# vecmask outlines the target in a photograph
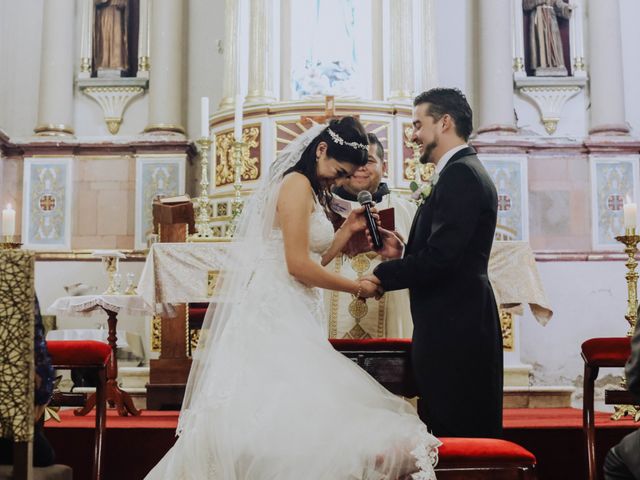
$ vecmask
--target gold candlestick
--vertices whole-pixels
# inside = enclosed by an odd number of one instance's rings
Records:
[[[233,147],[234,173],[234,182],[233,186],[235,193],[234,199],[232,202],[232,214],[231,219],[227,228],[227,235],[231,237],[235,234],[238,218],[242,212],[243,206],[243,201],[241,196],[242,182],[242,161],[244,145],[244,142],[235,141]]]
[[[13,249],[19,249],[22,245],[17,236],[11,235],[4,235],[0,237],[0,249],[6,250]]]
[[[625,264],[628,270],[626,277],[628,288],[628,294],[627,311],[624,318],[629,322],[630,326],[627,336],[632,337],[637,320],[637,309],[638,305],[637,296],[637,286],[638,274],[636,270],[638,263],[635,258],[637,251],[637,244],[640,243],[640,235],[636,234],[635,228],[626,228],[625,235],[617,236],[614,238],[625,245],[624,251],[629,256]],[[625,416],[629,415],[637,421],[640,420],[640,410],[637,406],[629,405],[614,405],[615,411],[611,418],[614,420],[618,420]],[[624,378],[621,383],[621,387],[626,390],[627,386]]]
[[[637,288],[638,274],[636,270],[638,263],[635,258],[637,251],[637,244],[640,243],[640,235],[636,234],[635,228],[629,228],[625,230],[625,235],[617,236],[614,238],[625,245],[625,253],[629,256],[625,265],[628,270],[626,277],[628,288],[628,294],[627,311],[625,317],[630,324],[630,328],[627,334],[630,338],[633,334],[637,318],[637,309],[638,305],[637,296]]]
[[[208,192],[208,187],[209,183],[208,176],[208,157],[210,148],[212,143],[211,139],[207,137],[203,137],[195,141],[200,146],[201,166],[201,179],[200,183],[201,189],[200,195],[196,200],[197,210],[198,208],[195,224],[197,232],[189,237],[193,239],[210,239],[214,238],[209,211],[209,206],[210,202]]]

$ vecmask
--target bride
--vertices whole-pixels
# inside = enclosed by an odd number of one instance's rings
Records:
[[[430,435],[409,404],[383,388],[361,368],[333,349],[328,339],[320,288],[349,292],[360,298],[376,296],[377,286],[365,280],[353,281],[322,268],[342,249],[353,233],[366,229],[361,209],[353,212],[335,234],[325,212],[331,208],[331,186],[340,183],[368,160],[367,136],[362,125],[354,118],[346,117],[326,125],[316,125],[288,145],[277,157],[269,172],[241,215],[229,253],[205,320],[191,370],[174,446],[148,475],[146,480],[360,480],[433,479],[439,441]]]

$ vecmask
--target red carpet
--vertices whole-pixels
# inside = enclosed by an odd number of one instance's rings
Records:
[[[575,409],[509,409],[504,411],[505,438],[520,444],[537,456],[540,480],[577,480],[586,478],[582,426],[582,411]],[[105,444],[105,480],[140,480],[174,443],[178,412],[144,411],[140,417],[120,417],[109,411]],[[61,413],[62,422],[49,421],[46,425],[46,434],[56,450],[58,462],[70,465],[74,468],[74,479],[81,480],[90,478],[95,416],[75,417],[70,409]],[[610,420],[610,414],[596,413],[598,458],[600,466],[607,450],[625,435],[640,426],[626,418],[618,422]]]

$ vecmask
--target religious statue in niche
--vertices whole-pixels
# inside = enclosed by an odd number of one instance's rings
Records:
[[[127,32],[129,9],[129,0],[94,0],[95,12],[93,51],[94,64],[98,77],[120,77],[122,72],[128,70],[128,36]]]
[[[569,19],[575,6],[560,0],[523,0],[523,8],[525,12],[530,12],[529,38],[530,54],[530,69],[535,72],[535,76],[568,76],[564,57],[562,40],[558,23],[558,17]]]

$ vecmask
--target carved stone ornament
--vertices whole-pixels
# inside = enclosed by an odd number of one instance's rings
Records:
[[[93,99],[99,104],[103,111],[104,119],[110,133],[114,135],[118,133],[123,117],[124,111],[134,98],[145,93],[148,87],[148,80],[143,78],[91,78],[87,79],[78,79],[78,86],[83,93]]]
[[[538,108],[541,116],[541,120],[548,134],[552,135],[556,131],[557,125],[560,119],[562,110],[566,102],[572,97],[580,92],[584,87],[586,83],[586,78],[567,77],[559,78],[528,77],[524,78],[515,78],[516,86],[520,93],[534,102]]]

